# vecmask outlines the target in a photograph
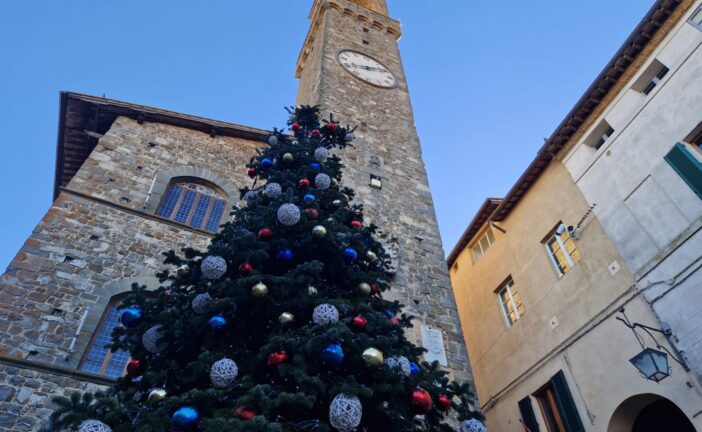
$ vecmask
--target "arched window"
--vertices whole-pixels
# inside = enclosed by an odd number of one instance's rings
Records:
[[[172,180],[163,196],[156,213],[160,216],[200,229],[212,232],[217,231],[222,219],[226,205],[223,195],[216,187],[198,179],[181,177]]]
[[[109,347],[112,343],[112,339],[111,335],[114,328],[119,325],[119,317],[120,311],[117,309],[122,302],[124,295],[120,295],[112,298],[106,309],[89,345],[81,365],[80,370],[87,372],[114,378],[120,377],[124,375],[125,369],[130,357],[128,352],[120,350],[112,352]]]

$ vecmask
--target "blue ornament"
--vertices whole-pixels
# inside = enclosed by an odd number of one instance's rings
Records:
[[[367,237],[363,239],[364,244],[368,245],[370,243],[371,239],[368,237]]]
[[[277,258],[283,261],[292,261],[294,257],[293,253],[291,249],[286,248],[281,250],[280,251]]]
[[[388,318],[393,318],[395,315],[391,310],[387,309],[386,308],[385,313]]]
[[[410,372],[411,376],[416,376],[420,373],[420,369],[418,365],[414,363],[410,363]]]
[[[304,200],[308,202],[314,202],[316,199],[314,195],[310,194],[306,194],[304,197]]]
[[[190,430],[195,428],[200,420],[200,416],[198,412],[195,408],[188,406],[179,408],[172,416],[172,421],[173,425],[180,429],[186,430]]]
[[[263,160],[262,158],[261,164],[263,168],[270,168],[273,164],[273,162],[268,158],[264,158]]]
[[[140,308],[136,306],[130,306],[125,308],[120,315],[119,319],[121,323],[124,327],[131,328],[137,325],[143,318],[143,314]]]
[[[226,317],[222,315],[217,315],[209,319],[208,323],[213,331],[217,331],[221,330],[225,327],[226,327],[228,321]]]
[[[321,361],[323,365],[329,368],[336,368],[340,367],[343,362],[344,358],[344,353],[342,348],[339,344],[333,343],[328,346],[321,352],[320,357]]]
[[[312,162],[310,165],[310,167],[316,170],[321,170],[321,168],[320,164],[316,162]]]
[[[358,255],[356,250],[350,247],[346,247],[344,251],[344,256],[347,260],[352,262],[356,260]]]

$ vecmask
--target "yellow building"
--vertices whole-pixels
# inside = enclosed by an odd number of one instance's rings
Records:
[[[658,0],[621,49],[545,144],[504,199],[488,198],[476,214],[448,258],[450,275],[482,409],[487,417],[487,426],[492,432],[527,431],[566,432],[592,431],[625,432],[666,431],[684,432],[702,430],[702,389],[698,377],[688,370],[685,358],[664,334],[635,327],[641,341],[617,317],[657,329],[664,328],[596,215],[596,203],[587,201],[561,159],[606,106],[610,96],[636,75],[649,54],[673,28],[686,20],[695,2]],[[669,368],[646,380],[630,361],[647,348],[666,353]]]

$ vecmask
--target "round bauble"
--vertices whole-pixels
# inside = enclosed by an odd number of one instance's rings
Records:
[[[325,227],[321,225],[317,225],[313,227],[312,232],[313,235],[318,238],[322,238],[326,236],[327,232],[327,231]]]
[[[331,184],[331,179],[327,174],[321,173],[315,177],[315,187],[321,190],[325,190],[329,188]]]
[[[247,175],[251,178],[255,177],[256,175],[256,170],[253,168],[249,168],[247,171]]]
[[[464,421],[460,425],[460,432],[487,432],[487,429],[483,423],[476,419],[469,419]]]
[[[273,161],[271,159],[267,158],[263,158],[261,161],[261,164],[263,168],[269,168],[273,165]]]
[[[366,254],[366,259],[371,263],[375,263],[377,260],[377,255],[372,251],[368,251]]]
[[[321,170],[321,166],[320,164],[316,162],[312,162],[311,164],[310,162],[310,167],[315,170],[317,171]]]
[[[315,324],[319,325],[323,325],[332,324],[338,322],[339,318],[339,313],[336,307],[332,305],[328,304],[319,304],[313,311],[313,315],[312,319]]]
[[[420,371],[420,370],[419,366],[415,363],[411,362],[410,365],[410,374],[411,376],[415,376],[419,375]]]
[[[285,325],[290,324],[295,321],[294,320],[294,316],[292,313],[288,312],[284,312],[279,315],[278,319],[280,323],[280,324]]]
[[[173,414],[172,418],[172,422],[174,426],[180,429],[187,430],[192,430],[196,427],[199,422],[200,418],[199,412],[194,407],[186,406],[180,408]]]
[[[443,411],[444,412],[450,409],[451,407],[451,399],[448,395],[442,394],[443,395],[439,395],[436,401],[436,406],[439,411]]]
[[[361,229],[363,225],[361,221],[355,220],[354,220],[350,222],[350,224],[351,228],[356,229]]]
[[[319,147],[314,150],[314,158],[317,162],[321,163],[325,163],[327,160],[329,156],[329,150],[323,147]]]
[[[221,389],[226,388],[233,384],[238,375],[238,367],[233,360],[227,358],[223,358],[212,364],[209,375],[213,387]]]
[[[426,390],[419,388],[412,392],[411,397],[410,403],[412,408],[415,413],[422,415],[426,414],[432,409],[433,403],[431,396]]]
[[[213,280],[217,280],[226,273],[227,269],[227,265],[226,261],[222,256],[211,255],[204,258],[200,264],[200,268],[203,275],[206,279]]]
[[[158,340],[163,336],[164,332],[161,324],[157,324],[146,331],[142,336],[142,344],[146,350],[154,354],[156,354],[164,350],[167,345],[163,342]]]
[[[368,348],[361,354],[367,366],[372,367],[377,367],[383,364],[384,359],[382,352],[374,348]]]
[[[320,354],[320,359],[322,364],[326,367],[331,369],[335,369],[341,366],[343,362],[345,355],[343,349],[340,344],[333,343],[324,348]]]
[[[270,354],[267,360],[267,364],[272,367],[283,363],[288,360],[288,355],[286,351],[281,351],[277,352],[274,352]]]
[[[278,183],[273,182],[267,184],[264,189],[263,194],[267,197],[271,199],[275,199],[279,197],[282,193],[282,186]]]
[[[120,323],[125,327],[130,328],[135,327],[143,318],[143,314],[141,310],[138,306],[130,306],[122,310],[120,314],[119,319]]]
[[[346,260],[350,262],[354,262],[357,259],[358,255],[357,251],[354,248],[348,247],[346,248],[345,248],[343,253]]]
[[[357,287],[357,288],[359,291],[361,293],[365,295],[370,295],[371,293],[371,287],[368,283],[362,282]]]
[[[352,319],[351,324],[353,329],[357,331],[364,331],[367,325],[367,319],[361,316],[357,316]]]
[[[371,284],[371,294],[374,295],[379,295],[380,293],[380,289],[378,285],[376,284]]]
[[[261,297],[265,297],[268,293],[268,288],[264,283],[260,282],[253,286],[251,291],[253,296],[261,298]]]
[[[306,194],[304,197],[304,201],[308,203],[311,203],[315,201],[316,199],[316,197],[312,194]]]
[[[301,125],[297,123],[293,123],[291,126],[291,130],[294,132],[296,132],[300,131],[302,127]]]
[[[234,408],[234,415],[240,419],[249,421],[256,417],[257,413],[253,410],[247,407],[241,406]]]
[[[284,225],[289,226],[296,225],[299,221],[301,216],[300,214],[300,210],[295,204],[287,203],[280,206],[277,212],[277,217],[279,222]]]
[[[166,389],[162,388],[155,388],[150,391],[148,396],[147,399],[147,403],[152,404],[150,405],[155,405],[159,403],[164,400],[167,396],[167,392]]]
[[[195,296],[191,303],[191,307],[196,314],[203,314],[208,311],[211,304],[214,303],[214,299],[207,293],[202,293],[204,294],[199,294]]]
[[[253,266],[249,263],[244,263],[239,266],[239,271],[240,275],[246,275],[250,273],[253,269]]]
[[[102,422],[97,420],[87,420],[80,423],[78,427],[78,432],[110,432],[113,430],[109,426]]]
[[[319,212],[315,209],[314,208],[310,208],[305,210],[305,213],[308,218],[312,220],[316,220],[319,216]]]
[[[226,317],[222,315],[215,315],[208,320],[208,324],[213,331],[218,332],[216,331],[221,331],[223,329],[227,326],[228,321]]]
[[[326,127],[327,131],[331,133],[335,132],[337,128],[337,124],[332,122],[331,122],[326,125]]]
[[[278,144],[278,138],[274,135],[272,135],[268,137],[267,141],[269,145],[273,146]]]
[[[241,207],[247,207],[250,205],[252,205],[257,196],[257,192],[253,191],[247,191],[244,196],[240,204]]]
[[[318,294],[318,290],[313,286],[308,286],[308,295],[313,296],[317,296]]]
[[[342,393],[334,397],[329,408],[329,419],[332,426],[341,432],[349,432],[355,430],[360,424],[362,417],[362,406],[359,397]]]
[[[384,364],[389,368],[393,370],[406,376],[408,376],[411,374],[410,363],[406,357],[402,356],[396,356],[385,359]]]
[[[304,188],[305,188],[309,187],[310,183],[310,181],[306,178],[302,178],[304,179],[300,179],[298,182],[299,187]]]
[[[396,317],[393,317],[389,318],[390,323],[394,325],[399,325],[400,323],[400,322]]]
[[[320,137],[321,135],[320,131],[317,129],[315,129],[311,131],[310,135],[313,137]]]
[[[283,161],[287,163],[290,163],[294,161],[294,157],[292,153],[285,153],[283,156]]]
[[[132,359],[127,363],[126,370],[128,375],[131,376],[135,376],[140,374],[143,369],[143,366],[141,361],[137,359]]]
[[[273,232],[271,229],[267,228],[261,228],[258,233],[258,237],[262,240],[266,241],[270,240],[273,236]]]
[[[336,199],[332,201],[332,206],[336,208],[340,208],[342,204],[342,201],[338,199]]]
[[[351,133],[347,133],[345,137],[346,142],[350,142],[354,140],[355,138],[355,136]]]
[[[289,262],[293,260],[294,256],[294,255],[291,249],[286,248],[281,250],[280,250],[278,254],[278,259],[282,261]]]

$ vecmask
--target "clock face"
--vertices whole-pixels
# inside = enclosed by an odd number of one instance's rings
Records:
[[[338,60],[343,67],[349,72],[358,78],[372,85],[384,88],[394,88],[397,84],[397,80],[390,70],[376,60],[364,54],[355,51],[347,50],[341,50],[337,56]]]

